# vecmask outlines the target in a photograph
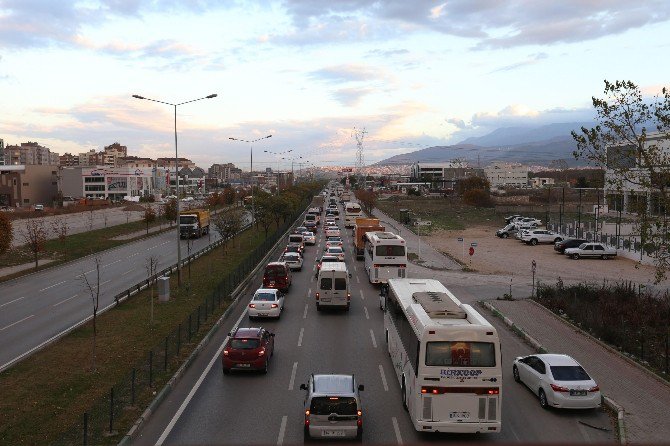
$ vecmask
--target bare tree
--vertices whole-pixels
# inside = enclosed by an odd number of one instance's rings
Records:
[[[186,239],[187,245],[187,255],[189,259],[188,260],[188,274],[189,278],[188,282],[190,288],[191,274],[191,269],[192,259],[190,259],[193,243],[193,241],[189,235]]]
[[[241,229],[243,217],[243,212],[239,209],[231,209],[233,210],[218,213],[213,219],[212,222],[221,236],[223,245],[222,255],[225,255],[228,241]]]
[[[107,228],[108,220],[108,215],[106,211],[103,211],[104,227]]]
[[[88,215],[89,231],[92,231],[94,219],[93,208],[90,208],[89,211]]]
[[[4,212],[0,212],[0,254],[2,254],[9,250],[11,246],[12,241],[13,237],[12,227],[12,223],[11,221]]]
[[[96,371],[96,354],[97,332],[97,313],[99,308],[100,286],[100,277],[101,263],[100,258],[96,256],[94,259],[95,269],[94,268],[95,276],[95,283],[88,279],[86,273],[81,274],[82,281],[91,298],[93,313],[93,338],[92,361],[91,371]]]
[[[159,223],[159,227],[162,231],[163,216],[164,212],[164,207],[162,206],[158,206],[156,210],[156,213],[157,219]]]
[[[33,253],[36,269],[38,266],[39,253],[45,250],[46,236],[46,232],[43,221],[39,219],[30,219],[20,233],[28,248]]]
[[[67,242],[66,242],[69,230],[67,219],[63,218],[56,218],[52,223],[52,230],[56,235],[61,243],[62,247],[63,247],[64,259],[67,260]]]
[[[147,206],[144,212],[143,219],[146,225],[146,232],[148,236],[149,230],[149,225],[153,222],[154,222],[156,218],[156,214],[154,210],[149,206]]]
[[[154,300],[153,291],[154,285],[156,281],[156,274],[159,260],[157,256],[150,256],[146,261],[145,267],[147,272],[147,282],[150,292],[150,324],[153,325],[154,323]]]
[[[165,219],[169,222],[170,226],[177,221],[177,199],[171,199],[163,206]]]

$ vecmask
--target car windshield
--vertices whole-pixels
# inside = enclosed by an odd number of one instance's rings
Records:
[[[583,243],[577,248],[581,249],[585,249],[587,245],[586,243]]]
[[[560,381],[583,381],[592,379],[582,367],[578,365],[572,366],[550,366],[551,372],[555,380]]]
[[[276,300],[275,296],[276,296],[274,293],[264,292],[260,293],[257,293],[254,297],[254,301],[274,301]]]
[[[241,338],[243,339],[232,339],[230,345],[231,349],[242,350],[247,350],[254,349],[258,348],[260,344],[259,339],[247,339]]]
[[[312,399],[310,410],[312,415],[328,415],[332,414],[345,415],[357,415],[357,408],[356,399],[352,397],[316,397]]]
[[[341,253],[343,252],[341,247],[330,247],[329,250],[330,253],[337,253],[335,254]]]

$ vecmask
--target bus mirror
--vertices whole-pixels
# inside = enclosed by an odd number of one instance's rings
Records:
[[[364,386],[363,384],[359,384],[358,386],[358,390],[360,391],[364,391]]]

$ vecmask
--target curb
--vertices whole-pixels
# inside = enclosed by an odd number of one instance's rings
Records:
[[[549,351],[542,346],[539,342],[532,337],[494,306],[488,302],[484,301],[479,301],[480,305],[488,309],[495,316],[503,320],[503,322],[511,328],[513,332],[514,332],[531,345],[538,353],[546,353]],[[624,409],[610,397],[603,395],[602,398],[602,402],[607,409],[617,414],[617,431],[619,438],[619,442],[623,445],[627,444],[625,428]]]
[[[532,299],[527,299],[532,303],[562,322],[581,334],[587,337],[612,353],[616,355],[647,374],[666,386],[670,386],[670,381],[665,380],[652,371],[648,369],[636,361],[623,354],[618,350],[593,336],[593,335],[556,314],[541,304]]]
[[[151,417],[154,412],[171,392],[180,380],[186,371],[209,342],[222,324],[228,317],[230,313],[237,306],[239,297],[255,275],[265,264],[267,259],[271,257],[278,246],[283,242],[294,225],[292,224],[287,230],[278,240],[258,264],[236,288],[231,293],[231,297],[235,296],[231,304],[214,324],[185,361],[168,381],[133,425],[122,439],[118,442],[118,446],[127,446],[136,438],[141,428]],[[302,212],[296,221],[300,219],[305,212]]]

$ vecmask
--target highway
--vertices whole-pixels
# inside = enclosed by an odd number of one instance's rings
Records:
[[[91,297],[83,281],[83,274],[95,285],[95,257],[99,257],[101,263],[100,292],[100,310],[114,304],[114,296],[124,291],[130,286],[147,279],[146,263],[148,258],[155,256],[158,260],[157,272],[177,262],[176,229],[171,231],[118,247],[57,267],[48,269],[12,280],[0,284],[0,372],[17,360],[28,355],[43,344],[67,329],[91,316],[93,309]],[[207,235],[197,239],[191,239],[191,254],[204,248],[211,242]],[[182,258],[186,257],[188,253],[186,240],[181,240]],[[211,243],[221,238],[212,226]]]
[[[303,391],[298,389],[311,373],[353,373],[365,387],[362,397],[364,417],[364,442],[392,444],[451,441],[506,442],[610,443],[616,440],[610,417],[603,411],[561,411],[541,409],[537,398],[527,389],[512,380],[511,365],[514,357],[532,353],[531,349],[489,313],[483,313],[496,327],[501,338],[504,371],[502,433],[473,435],[419,433],[415,431],[407,413],[402,408],[399,384],[395,377],[383,337],[383,313],[379,308],[378,289],[369,284],[362,262],[351,258],[351,230],[342,230],[349,269],[352,274],[352,303],[350,312],[317,312],[313,300],[315,288],[315,260],[323,253],[324,233],[319,230],[317,246],[306,247],[304,269],[293,274],[293,284],[288,294],[281,319],[250,322],[246,314],[246,304],[262,281],[260,272],[253,280],[224,324],[134,440],[135,445],[178,444],[294,444],[303,442]],[[252,373],[222,375],[220,355],[228,332],[235,326],[265,326],[275,333],[276,350],[267,375]],[[473,303],[477,295],[477,283],[470,287],[459,287],[465,293],[464,302]]]

